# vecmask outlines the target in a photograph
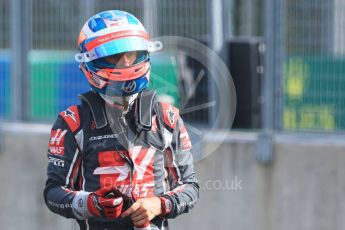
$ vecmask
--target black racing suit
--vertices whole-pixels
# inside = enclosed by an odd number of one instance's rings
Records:
[[[54,212],[65,217],[77,219],[81,229],[133,229],[133,224],[129,218],[119,218],[114,220],[92,217],[84,220],[78,219],[72,208],[72,202],[77,191],[84,191],[93,192],[107,185],[116,186],[120,191],[129,196],[134,195],[138,198],[142,197],[161,196],[168,200],[171,205],[171,211],[163,216],[155,217],[151,222],[151,229],[168,229],[167,219],[175,217],[190,210],[194,205],[199,195],[199,187],[195,176],[189,136],[176,108],[166,103],[159,102],[154,99],[142,106],[137,98],[127,114],[123,115],[120,109],[107,106],[97,93],[89,92],[92,97],[96,99],[97,103],[84,100],[80,105],[72,106],[60,113],[51,131],[48,153],[48,166],[47,173],[48,177],[44,191],[44,199],[49,209]],[[144,126],[138,121],[142,111],[149,115],[149,121]]]

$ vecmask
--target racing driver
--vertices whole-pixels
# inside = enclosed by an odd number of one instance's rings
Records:
[[[67,218],[75,218],[82,230],[87,229],[101,230],[110,229],[122,230],[133,229],[168,229],[168,220],[187,212],[195,205],[199,195],[199,187],[193,168],[193,160],[191,152],[191,142],[178,110],[174,106],[158,100],[155,91],[147,89],[150,76],[150,53],[162,48],[160,42],[152,42],[140,21],[134,15],[118,10],[111,10],[96,14],[85,23],[79,35],[78,44],[80,51],[75,57],[92,90],[79,96],[81,104],[71,106],[60,113],[51,130],[48,153],[47,179],[44,194],[45,203],[51,211]]]

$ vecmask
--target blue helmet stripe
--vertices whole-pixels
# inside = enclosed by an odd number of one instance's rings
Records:
[[[94,19],[89,21],[89,25],[88,23],[90,29],[94,32],[98,31],[107,27],[103,19],[101,18],[94,18]]]
[[[97,58],[100,58],[120,53],[127,52],[131,51],[148,50],[148,42],[146,39],[139,37],[131,37],[127,38],[123,38],[111,41],[99,46],[94,49]]]

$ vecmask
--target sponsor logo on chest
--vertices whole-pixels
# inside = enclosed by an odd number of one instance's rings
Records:
[[[89,141],[94,141],[98,140],[109,139],[118,138],[118,134],[109,134],[107,135],[93,136],[89,138]]]

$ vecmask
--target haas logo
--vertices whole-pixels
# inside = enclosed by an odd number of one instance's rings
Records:
[[[53,155],[60,155],[60,156],[64,155],[64,138],[67,132],[67,130],[64,130],[59,129],[55,130],[52,130],[49,145],[49,153]]]
[[[123,84],[121,88],[124,92],[129,93],[133,92],[136,88],[136,82],[134,81],[128,81],[124,83]]]
[[[99,152],[98,155],[99,167],[96,168],[93,173],[95,175],[99,175],[100,179],[100,187],[111,186],[115,186],[122,192],[129,195],[133,194],[138,197],[145,197],[153,195],[154,179],[154,158],[156,151],[154,148],[145,148],[141,146],[135,146],[128,151],[109,151]]]

